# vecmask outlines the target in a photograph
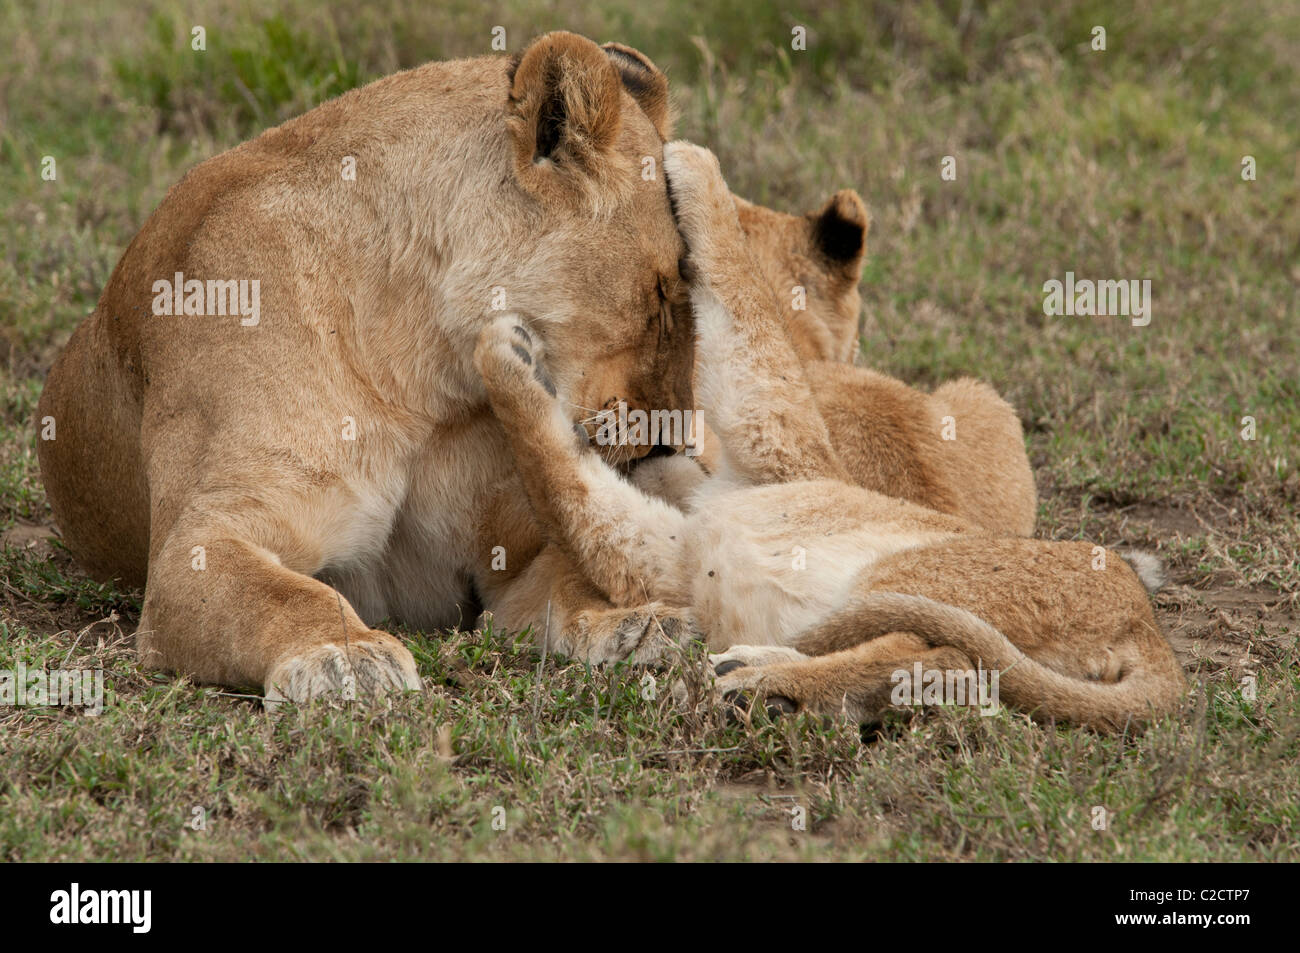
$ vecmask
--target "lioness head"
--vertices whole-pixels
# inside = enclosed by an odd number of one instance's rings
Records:
[[[591,436],[597,437],[597,415],[626,405],[627,412],[687,410],[692,406],[693,331],[677,264],[684,251],[670,208],[662,167],[663,144],[670,131],[666,79],[651,61],[635,50],[612,44],[602,47],[571,33],[550,33],[539,38],[506,66],[509,183],[500,183],[516,207],[501,215],[509,218],[512,247],[501,249],[495,259],[509,262],[509,275],[491,280],[502,288],[504,308],[525,314],[544,339],[551,375],[575,422],[585,422]],[[659,434],[636,444],[605,445],[606,457],[616,463],[646,455]],[[482,215],[491,219],[498,211],[485,206]]]
[[[740,221],[766,281],[774,290],[785,314],[789,316],[788,331],[801,360],[851,361],[856,349],[860,303],[859,287],[870,220],[862,200],[854,190],[842,190],[834,194],[821,209],[802,216],[789,215],[735,197]]]

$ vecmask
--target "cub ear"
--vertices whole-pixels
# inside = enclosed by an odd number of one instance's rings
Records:
[[[618,71],[624,88],[637,102],[665,141],[672,140],[672,121],[669,102],[667,78],[646,55],[621,43],[603,43],[602,48]]]
[[[509,70],[511,114],[508,119],[518,170],[524,174],[531,166],[575,166],[592,173],[616,140],[621,121],[620,78],[608,56],[593,41],[569,32],[551,32],[540,37],[530,44]]]
[[[865,241],[869,226],[869,216],[862,200],[854,190],[846,189],[836,192],[821,210],[807,215],[811,230],[811,240],[814,248],[832,268],[854,283],[860,278],[865,252]]]

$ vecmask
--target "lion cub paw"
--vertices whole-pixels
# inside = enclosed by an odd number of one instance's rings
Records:
[[[707,259],[696,263],[707,266],[709,256],[720,238],[742,235],[734,200],[723,177],[716,157],[708,149],[680,140],[664,145],[664,166],[668,188],[677,222],[692,259]]]
[[[722,676],[735,669],[743,667],[758,667],[786,662],[806,661],[809,657],[794,649],[782,646],[738,644],[731,646],[723,652],[709,654],[709,662],[714,670],[715,675]]]
[[[480,333],[474,356],[475,365],[491,392],[500,396],[511,396],[517,399],[542,393],[551,400],[557,396],[556,386],[546,367],[543,347],[540,337],[527,327],[523,319],[515,314],[507,314],[493,320]]]
[[[377,697],[389,691],[420,691],[422,687],[414,659],[409,650],[394,638],[385,635],[382,639],[374,637],[353,640],[347,645],[328,643],[281,660],[275,664],[264,682],[264,705],[271,710],[284,701],[302,703],[318,697],[337,696],[345,700]]]
[[[755,698],[761,699],[769,718],[797,712],[801,706],[789,696],[771,691],[766,682],[764,667],[786,663],[805,661],[810,658],[793,649],[778,646],[756,645],[735,645],[720,653],[711,653],[708,658],[708,664],[714,678],[711,696],[721,701],[730,714],[747,718],[752,713]],[[684,681],[678,681],[671,690],[678,705],[687,705],[689,698],[688,688]]]
[[[790,697],[765,690],[763,667],[784,663],[804,661],[809,657],[793,649],[779,646],[747,645],[736,645],[721,653],[710,654],[709,661],[716,678],[714,689],[718,696],[735,711],[749,713],[753,707],[755,698],[760,699],[769,717],[774,718],[798,711],[799,705]]]

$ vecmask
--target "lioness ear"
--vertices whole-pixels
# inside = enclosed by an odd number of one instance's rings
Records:
[[[649,58],[636,49],[617,43],[605,43],[601,47],[618,70],[623,86],[637,102],[665,141],[672,139],[672,122],[669,103],[667,78]]]
[[[846,189],[835,193],[821,211],[806,215],[811,227],[811,239],[814,247],[830,265],[855,284],[860,277],[864,258],[866,237],[869,226],[869,217],[864,203],[854,190]]]
[[[618,72],[603,51],[592,41],[568,32],[551,32],[540,37],[527,47],[509,71],[511,114],[507,122],[514,142],[517,169],[523,174],[531,166],[557,165],[575,166],[592,173],[616,140],[621,120],[620,83]]]

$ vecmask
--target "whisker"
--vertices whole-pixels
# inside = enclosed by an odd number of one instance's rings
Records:
[[[596,413],[602,412],[601,409],[584,406],[571,401],[563,400],[563,402],[574,408],[591,412]]]

